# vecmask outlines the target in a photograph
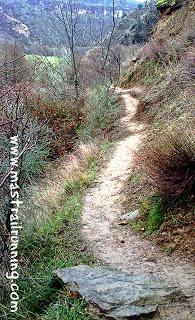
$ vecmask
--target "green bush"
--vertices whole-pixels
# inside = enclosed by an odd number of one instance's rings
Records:
[[[48,163],[49,147],[52,134],[51,130],[44,123],[40,124],[34,119],[29,121],[28,133],[26,131],[26,137],[30,142],[31,147],[24,154],[23,161],[21,167],[21,177],[24,185],[24,182],[28,183],[30,182],[42,173]]]
[[[163,201],[161,197],[155,196],[156,197],[152,197],[151,202],[151,207],[150,207],[146,222],[146,232],[150,235],[159,229],[160,226],[164,220],[164,214],[165,216]]]
[[[92,316],[85,311],[86,310],[87,310],[85,302],[82,300],[68,298],[68,297],[64,298],[64,294],[60,294],[55,304],[52,304],[47,310],[46,315],[40,318],[42,319],[40,320],[52,320],[56,319],[71,320],[92,320],[99,319],[94,316]],[[61,304],[64,299],[66,303]]]
[[[91,182],[95,179],[97,171],[97,166],[94,160],[89,164],[89,168],[85,170],[85,171],[81,173],[78,179],[68,179],[65,184],[64,188],[65,190],[65,194],[69,195],[73,195],[78,192],[81,192],[84,188],[89,186]]]
[[[160,77],[160,67],[158,63],[154,60],[149,60],[151,61],[146,61],[144,65],[144,71],[143,84],[147,86],[148,85],[152,84],[155,78],[157,78],[156,79]]]
[[[84,117],[85,119],[83,124],[79,131],[79,135],[82,140],[86,141],[99,135],[108,133],[112,129],[114,124],[119,117],[121,111],[119,107],[118,99],[113,93],[108,86],[99,86],[92,92],[87,101],[84,110]]]
[[[130,83],[132,81],[133,77],[133,73],[129,73],[128,76],[128,82]]]
[[[156,0],[157,7],[160,8],[164,6],[172,6],[174,5],[179,1],[175,0]]]

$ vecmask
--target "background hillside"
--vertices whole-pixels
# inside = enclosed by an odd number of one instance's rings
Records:
[[[0,3],[0,39],[8,39],[13,41],[16,40],[23,45],[26,51],[35,53],[42,50],[48,50],[52,54],[57,51],[60,51],[55,48],[63,47],[64,45],[63,41],[60,41],[55,32],[55,28],[53,28],[53,23],[55,19],[55,15],[51,13],[56,9],[55,1],[51,0],[40,1],[20,0],[13,1],[1,0]],[[78,7],[79,22],[80,26],[78,33],[77,42],[80,42],[80,47],[88,48],[94,45],[93,39],[86,36],[86,32],[83,29],[84,26],[89,31],[93,25],[93,34],[96,29],[96,36],[99,36],[99,23],[98,21],[101,16],[104,20],[105,26],[104,36],[108,35],[112,22],[112,14],[113,10],[112,5],[112,1],[80,1]],[[130,1],[115,1],[115,15],[120,18],[131,10],[137,8],[138,3],[134,0]],[[68,1],[63,1],[64,11],[68,5]]]

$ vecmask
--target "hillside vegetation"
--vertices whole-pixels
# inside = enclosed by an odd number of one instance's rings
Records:
[[[143,215],[134,225],[135,229],[145,230],[148,235],[157,232],[158,243],[163,246],[165,251],[172,252],[177,249],[192,254],[194,231],[193,223],[194,195],[194,169],[195,161],[194,118],[193,114],[194,110],[195,66],[195,27],[194,23],[195,15],[195,6],[194,1],[179,1],[180,5],[176,6],[176,1],[162,1],[158,1],[158,6],[161,12],[161,18],[155,27],[151,38],[137,53],[136,63],[132,62],[121,81],[121,85],[128,88],[140,84],[146,88],[140,97],[140,101],[135,118],[148,124],[149,130],[142,148],[135,158],[136,163],[135,174],[130,177],[129,188],[131,208],[138,205]],[[130,194],[133,188],[134,195]]]
[[[119,170],[122,176],[116,177],[109,171],[109,178],[113,187],[112,201],[103,196],[110,211],[117,206],[109,206],[113,200],[115,205],[121,196],[124,201],[124,211],[138,210],[139,216],[128,224],[130,228],[155,241],[166,254],[182,254],[188,259],[192,258],[194,247],[194,201],[195,157],[194,120],[193,116],[195,92],[195,4],[193,0],[156,0],[142,5],[132,1],[116,1],[115,8],[112,1],[105,1],[102,8],[102,1],[59,1],[20,0],[14,1],[0,0],[0,23],[3,27],[0,31],[0,183],[0,228],[1,304],[2,310],[0,316],[1,320],[98,320],[78,294],[61,287],[54,279],[53,273],[56,268],[87,264],[92,266],[101,262],[89,250],[81,234],[81,214],[83,207],[83,199],[87,188],[97,184],[98,173],[112,153],[112,147],[119,141],[121,151],[115,159],[112,171],[124,164],[126,170]],[[5,276],[10,269],[11,218],[20,222],[23,227],[20,236],[18,251],[18,272],[19,300],[17,313],[10,312],[10,283]],[[10,208],[10,159],[10,139],[13,135],[18,137],[17,167],[18,173],[14,187],[25,204],[19,209],[21,215],[13,217]],[[113,218],[108,228],[112,229],[112,224],[118,224],[118,219]],[[133,173],[127,178],[126,174],[133,163]],[[115,189],[118,184],[118,178],[120,183],[117,195]],[[115,241],[122,246],[125,240]],[[141,148],[137,150],[143,134]],[[127,141],[131,141],[131,154]],[[108,211],[104,210],[105,222]],[[105,189],[110,187],[105,180]],[[130,117],[136,109],[134,119]],[[122,163],[119,159],[125,155]],[[135,128],[130,128],[135,123]]]

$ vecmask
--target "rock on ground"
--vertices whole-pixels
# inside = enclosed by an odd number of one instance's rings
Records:
[[[133,211],[132,211],[123,215],[121,219],[128,222],[129,221],[133,220],[139,217],[140,217],[140,212],[139,210],[135,210]]]
[[[165,305],[185,298],[180,291],[169,285],[162,279],[152,275],[135,275],[105,267],[92,267],[85,265],[81,265],[74,267],[55,270],[55,274],[65,286],[73,292],[76,292],[90,304],[90,306],[95,307],[96,313],[99,309],[99,313],[107,318],[118,320],[132,319],[143,315],[147,315],[155,313],[159,305]]]

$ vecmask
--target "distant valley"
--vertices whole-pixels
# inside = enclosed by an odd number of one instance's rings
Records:
[[[52,55],[58,51],[56,48],[65,47],[62,38],[61,41],[56,33],[57,26],[54,28],[53,22],[54,16],[52,13],[56,8],[55,2],[50,0],[0,0],[0,42],[7,41],[15,42],[16,41],[21,44],[25,51],[31,53],[39,53],[39,51],[46,51],[46,54]],[[113,3],[111,0],[102,2],[103,1],[92,1],[84,0],[79,2],[78,8],[76,8],[80,26],[77,37],[81,48],[85,48],[90,46],[94,47],[94,42],[92,38],[84,29],[88,31],[97,37],[100,37],[100,32],[102,32],[101,36],[106,37],[110,30],[112,23],[113,7]],[[137,8],[138,2],[125,0],[121,1],[117,0],[114,4],[114,9],[115,19],[118,21],[125,15]],[[104,28],[100,30],[100,18],[102,22],[103,20]],[[63,1],[64,8],[69,5],[68,1]]]

